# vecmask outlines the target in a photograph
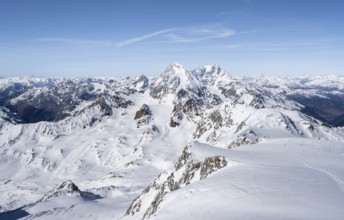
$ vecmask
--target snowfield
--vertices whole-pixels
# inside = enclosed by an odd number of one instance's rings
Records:
[[[339,143],[295,138],[287,138],[285,139],[278,139],[264,143],[229,150],[215,149],[211,146],[198,144],[202,153],[224,155],[229,161],[227,167],[219,171],[207,179],[191,184],[181,189],[171,193],[167,196],[156,216],[151,219],[342,219],[344,212],[342,205],[344,201],[344,174],[342,161],[344,156],[343,144]]]
[[[344,127],[334,126],[336,118],[323,118],[328,114],[318,115],[323,109],[308,110],[312,106],[302,98],[321,97],[329,101],[333,94],[341,98],[344,79],[335,76],[292,79],[261,77],[255,79],[232,77],[217,65],[201,67],[191,71],[185,70],[180,64],[171,64],[160,76],[153,78],[142,76],[135,78],[81,78],[69,79],[3,78],[0,82],[0,219],[169,219],[344,219]],[[331,110],[339,117],[341,113],[341,105],[336,102]],[[299,90],[304,96],[295,98],[293,89]]]

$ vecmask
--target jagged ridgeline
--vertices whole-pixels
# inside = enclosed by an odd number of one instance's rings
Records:
[[[0,79],[0,219],[17,214],[29,219],[47,219],[53,217],[59,219],[136,219],[156,217],[169,211],[169,204],[179,205],[173,201],[187,199],[184,194],[190,197],[204,195],[214,189],[214,182],[224,181],[223,191],[234,188],[246,195],[261,196],[253,190],[249,191],[242,187],[240,177],[253,178],[251,170],[262,174],[251,182],[254,188],[266,174],[261,170],[270,169],[268,173],[279,174],[285,169],[284,158],[290,158],[291,170],[288,175],[300,175],[291,180],[303,179],[302,171],[306,169],[326,175],[342,188],[340,174],[335,174],[341,165],[326,162],[323,169],[301,160],[302,152],[293,153],[304,146],[316,145],[318,150],[344,144],[344,134],[341,117],[344,113],[343,100],[344,79],[340,77],[275,78],[271,77],[234,77],[215,64],[188,71],[178,64],[171,64],[161,75],[154,77],[145,76],[117,78],[37,78],[25,77]],[[264,165],[265,159],[277,158],[281,162],[281,166],[275,163]],[[240,148],[249,150],[248,155],[240,154]],[[233,178],[240,178],[235,186],[229,181]],[[340,147],[331,151],[340,156]],[[231,195],[222,199],[238,198]],[[319,177],[313,173],[306,177]],[[255,147],[267,150],[254,151]],[[275,147],[281,150],[274,153]],[[284,152],[284,148],[293,150]],[[299,171],[295,166],[302,166]]]
[[[160,76],[150,79],[145,76],[129,78],[63,78],[59,79],[45,78],[17,78],[1,79],[0,96],[0,117],[4,120],[13,124],[19,124],[34,123],[43,121],[52,122],[70,121],[71,118],[89,116],[81,127],[91,125],[105,116],[111,116],[114,109],[141,106],[133,117],[138,127],[142,124],[155,123],[154,118],[161,113],[153,110],[153,114],[149,105],[157,100],[161,103],[170,102],[173,106],[169,116],[169,127],[179,127],[187,123],[195,124],[196,128],[192,131],[193,138],[215,144],[219,142],[225,142],[227,147],[238,146],[242,144],[256,143],[269,136],[264,133],[265,124],[261,125],[262,129],[253,129],[251,125],[259,123],[254,121],[263,114],[264,120],[268,121],[292,134],[307,136],[317,135],[318,125],[333,126],[339,126],[342,122],[341,118],[344,113],[344,107],[340,101],[344,96],[334,92],[341,89],[340,79],[337,86],[319,88],[319,93],[326,96],[323,106],[331,106],[331,110],[324,107],[315,107],[311,99],[323,100],[320,96],[296,93],[292,93],[287,89],[281,89],[282,85],[278,87],[271,78],[260,78],[256,81],[253,77],[241,78],[233,78],[218,66],[206,66],[191,71],[185,70],[180,64],[172,64]],[[296,89],[304,91],[309,91],[305,80],[296,80],[293,85],[288,81],[284,81],[286,85],[291,84],[290,90]],[[100,112],[91,116],[88,112],[96,110]],[[300,126],[293,121],[303,121]],[[138,96],[143,100],[137,102]],[[160,129],[155,124],[155,129]],[[331,92],[325,94],[326,90]]]
[[[126,211],[126,216],[130,215],[138,217],[144,219],[148,218],[157,212],[160,204],[168,193],[172,192],[190,184],[190,183],[198,181],[207,178],[211,174],[216,171],[227,166],[227,160],[222,156],[215,156],[206,158],[202,161],[194,161],[192,154],[192,147],[193,146],[189,145],[184,148],[182,155],[178,159],[173,169],[160,174],[154,182],[147,187],[132,203]]]

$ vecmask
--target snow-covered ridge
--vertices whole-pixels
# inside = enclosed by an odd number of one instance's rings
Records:
[[[294,89],[301,88],[307,88],[311,89],[313,88],[322,89],[326,91],[335,90],[344,90],[344,76],[330,75],[319,76],[315,75],[296,77],[271,76],[265,76],[259,75],[261,76],[239,77],[242,79],[251,83],[259,84],[263,86],[275,88],[277,87]]]
[[[296,147],[315,142],[315,147],[339,146],[344,143],[344,128],[340,126],[330,126],[324,118],[317,118],[307,104],[309,92],[316,92],[316,97],[331,103],[341,97],[341,91],[316,88],[315,84],[303,81],[296,97],[292,85],[302,82],[279,83],[275,80],[233,77],[216,65],[206,66],[187,71],[179,64],[171,64],[161,75],[151,78],[145,76],[117,78],[32,78],[28,77],[0,79],[0,174],[0,211],[5,214],[10,210],[25,211],[29,219],[63,218],[88,219],[153,218],[166,217],[166,206],[179,207],[174,199],[188,190],[197,189],[197,195],[207,194],[206,189],[201,187],[222,175],[231,175],[235,166],[241,164],[243,168],[252,169],[240,155],[237,162],[232,158],[239,147],[245,149],[250,145],[270,149],[263,153],[253,150],[258,157],[272,152],[270,145],[283,140],[288,153],[292,154]],[[326,166],[341,187],[342,176],[336,171],[341,169],[341,165],[328,166],[317,163],[326,174]],[[335,147],[331,150],[341,153],[341,148]],[[340,105],[333,108],[340,114]],[[215,190],[215,185],[206,186]],[[275,154],[280,157],[285,152]],[[89,210],[94,210],[94,214],[89,214]]]
[[[202,180],[206,178],[214,172],[227,166],[227,160],[222,156],[213,156],[200,159],[193,156],[193,149],[192,145],[189,145],[184,148],[182,155],[178,159],[172,170],[166,171],[158,176],[143,192],[143,193],[136,198],[129,207],[126,212],[126,216],[131,215],[137,218],[147,219],[158,211],[160,203],[163,202],[165,196],[169,193],[177,190],[194,182]]]
[[[328,75],[323,76],[314,76],[292,77],[263,76],[245,77],[241,77],[240,79],[250,84],[255,85],[259,84],[263,87],[273,91],[278,94],[284,94],[288,99],[296,101],[305,106],[304,111],[306,113],[333,126],[344,126],[344,122],[343,118],[344,114],[344,76]]]

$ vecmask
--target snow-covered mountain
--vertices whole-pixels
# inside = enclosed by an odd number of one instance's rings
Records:
[[[326,75],[328,76],[316,76],[294,77],[269,77],[265,76],[247,77],[241,79],[251,84],[258,84],[267,89],[273,90],[278,93],[283,94],[289,99],[296,101],[303,105],[304,107],[302,111],[318,119],[323,121],[332,126],[344,126],[344,76]]]
[[[151,78],[145,76],[120,78],[4,78],[0,80],[0,219],[92,219],[131,219],[154,218],[167,219],[186,218],[193,219],[206,218],[227,219],[231,217],[239,219],[257,218],[270,219],[313,219],[328,216],[332,219],[340,219],[344,212],[341,208],[343,201],[344,177],[342,161],[344,154],[344,129],[339,119],[335,123],[344,103],[343,78],[334,76],[323,77],[287,78],[265,77],[233,77],[216,65],[201,67],[191,71],[184,69],[180,64],[172,64],[159,76]],[[336,106],[335,110],[327,108],[326,104],[314,108],[312,104],[315,97]]]

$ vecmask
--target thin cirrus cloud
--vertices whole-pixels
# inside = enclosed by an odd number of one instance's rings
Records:
[[[46,43],[62,44],[68,46],[87,48],[114,47],[122,47],[131,45],[146,41],[151,41],[149,42],[158,44],[169,43],[189,43],[200,42],[205,40],[214,39],[226,38],[235,35],[236,33],[234,30],[226,28],[170,28],[168,29],[164,29],[136,37],[118,41],[85,40],[84,39],[64,38],[39,38],[34,40],[35,42]]]
[[[165,29],[158,31],[144,35],[138,37],[132,38],[125,40],[122,41],[116,44],[118,45],[116,46],[120,47],[135,43],[146,40],[147,39],[164,34],[173,32],[173,31],[177,29]]]
[[[47,28],[55,25],[55,23],[53,22],[49,22],[51,23],[47,23],[40,26],[40,28],[44,28],[42,29]]]
[[[117,43],[116,46],[121,47],[140,42],[142,41],[155,39],[155,43],[189,43],[196,42],[208,39],[223,38],[229,37],[235,35],[236,33],[234,30],[226,28],[172,28],[170,29],[165,29],[147,34],[137,37],[124,40]]]

